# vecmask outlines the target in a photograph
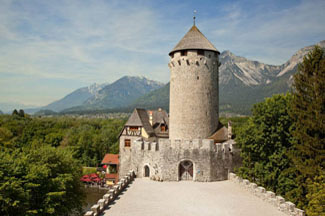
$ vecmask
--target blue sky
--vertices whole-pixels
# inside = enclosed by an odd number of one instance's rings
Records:
[[[29,105],[44,105],[61,98],[75,89],[95,83],[112,82],[125,75],[141,75],[157,81],[168,82],[169,78],[168,59],[168,53],[189,29],[192,24],[193,9],[197,10],[197,26],[216,47],[220,51],[229,50],[240,56],[270,64],[281,64],[288,60],[298,49],[325,40],[325,0],[288,0],[284,1],[252,0],[235,1],[231,0],[198,1],[136,0],[123,1],[97,0],[40,0],[14,1],[0,0],[0,102],[17,102]]]

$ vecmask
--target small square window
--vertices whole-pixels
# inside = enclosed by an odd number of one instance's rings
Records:
[[[130,147],[131,145],[131,140],[129,139],[125,139],[124,144],[125,142],[125,147]]]

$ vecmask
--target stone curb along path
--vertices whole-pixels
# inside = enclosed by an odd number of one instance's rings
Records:
[[[106,208],[112,203],[125,188],[134,180],[135,176],[135,172],[132,170],[130,171],[129,171],[127,175],[122,178],[117,184],[113,186],[113,188],[108,191],[103,197],[103,198],[98,200],[97,204],[96,204],[91,207],[91,211],[87,211],[84,215],[85,216],[98,216],[102,213],[103,213]]]
[[[247,179],[243,179],[235,174],[233,173],[229,173],[229,180],[233,182],[237,183],[241,186],[246,190],[251,192],[252,193],[256,196],[271,204],[276,207],[281,211],[288,215],[293,216],[305,216],[305,212],[303,210],[296,208],[295,204],[291,202],[287,201],[286,203],[285,199],[281,196],[277,196],[274,192],[270,191],[266,191],[264,187],[258,187],[258,185],[254,183],[252,183],[248,180]]]

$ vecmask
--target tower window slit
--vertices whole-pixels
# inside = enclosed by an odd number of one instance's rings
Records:
[[[181,65],[181,61],[179,60],[178,59],[178,64]]]
[[[186,61],[188,66],[189,64],[190,66],[190,63],[188,59]]]

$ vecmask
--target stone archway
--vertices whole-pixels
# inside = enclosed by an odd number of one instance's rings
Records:
[[[193,180],[193,164],[192,162],[188,160],[184,160],[179,163],[179,180]]]
[[[144,168],[144,177],[150,177],[150,169],[148,165],[145,165]]]

